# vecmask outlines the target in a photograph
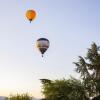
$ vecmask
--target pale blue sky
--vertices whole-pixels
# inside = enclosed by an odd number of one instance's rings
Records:
[[[34,96],[35,97],[41,97],[41,84],[39,79],[44,78],[55,79],[68,78],[70,74],[71,75],[77,78],[78,76],[74,71],[75,65],[71,62],[77,61],[77,59],[79,55],[83,56],[85,55],[87,50],[90,46],[93,41],[97,43],[97,45],[100,45],[100,0],[3,0],[1,1],[0,2],[0,95],[5,95],[7,96],[12,93],[13,94],[17,93],[28,92]],[[50,40],[50,47],[46,53],[45,54],[43,59],[41,56],[35,45],[37,39],[42,37],[47,38]],[[28,9],[33,9],[37,12],[37,16],[35,20],[30,24],[28,20],[26,19],[25,14]]]

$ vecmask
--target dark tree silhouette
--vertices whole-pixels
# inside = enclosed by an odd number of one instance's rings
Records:
[[[81,78],[83,81],[84,85],[86,89],[89,94],[89,96],[98,95],[100,94],[100,46],[98,46],[94,43],[93,42],[90,49],[89,47],[86,57],[79,56],[79,58],[78,62],[74,62],[75,66],[76,64],[76,70],[75,68],[76,72],[77,72],[81,74]]]

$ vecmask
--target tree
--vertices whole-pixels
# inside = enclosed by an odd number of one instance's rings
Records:
[[[42,84],[50,84],[52,81],[48,79],[40,79]]]
[[[81,74],[81,79],[83,80],[84,86],[87,92],[88,94],[89,92],[89,96],[98,95],[100,94],[100,46],[98,46],[94,43],[92,43],[91,46],[92,47],[88,49],[88,51],[86,55],[86,57],[79,56],[79,58],[78,62],[74,62],[75,66],[76,64],[76,70],[75,68],[76,72],[77,72]]]
[[[51,80],[43,82],[45,81],[43,81],[44,79],[41,81],[43,85],[42,88],[42,92],[44,95],[46,100],[88,100],[88,98],[86,96],[85,91],[83,85],[80,80],[74,79],[76,78],[72,78],[67,80],[63,79],[61,80],[57,80],[51,81]]]

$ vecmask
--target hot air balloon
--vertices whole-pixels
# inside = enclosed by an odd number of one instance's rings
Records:
[[[36,17],[36,12],[33,10],[27,10],[26,15],[27,18],[30,22],[31,24],[31,21],[35,19]]]
[[[50,43],[48,39],[44,38],[39,38],[37,41],[37,45],[36,43],[38,50],[39,48],[40,53],[41,52],[43,58],[43,55],[49,47]]]

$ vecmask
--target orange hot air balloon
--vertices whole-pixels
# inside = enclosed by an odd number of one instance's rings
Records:
[[[26,15],[27,18],[30,22],[31,24],[31,21],[35,19],[36,15],[36,12],[33,10],[27,10]]]

